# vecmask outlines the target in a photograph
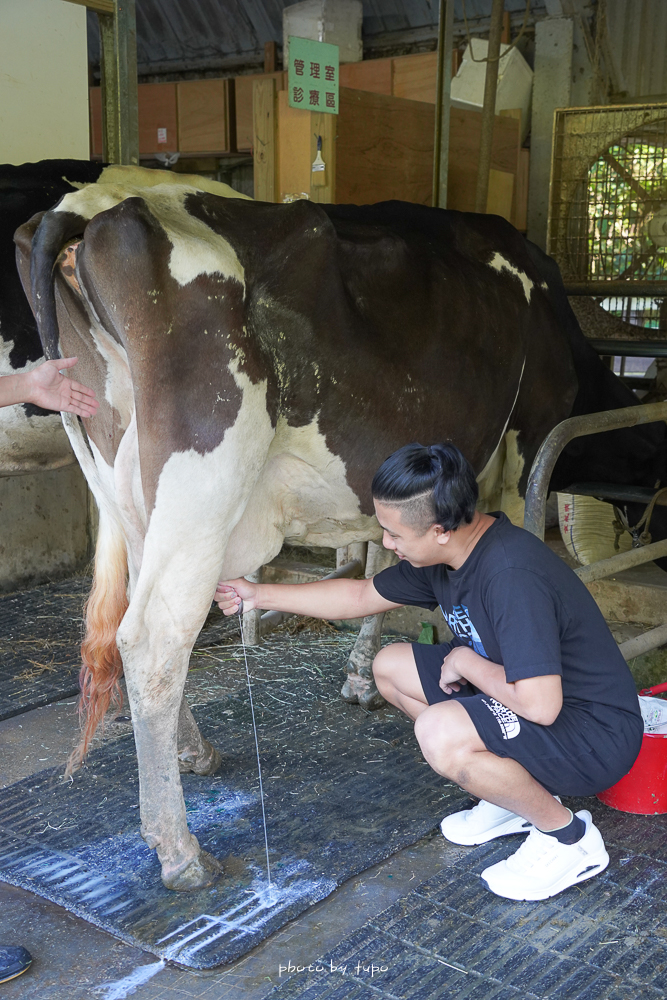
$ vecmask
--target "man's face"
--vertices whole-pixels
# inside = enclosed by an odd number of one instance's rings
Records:
[[[440,525],[431,525],[424,534],[417,534],[414,529],[402,522],[399,509],[374,501],[376,516],[383,530],[383,546],[396,552],[399,558],[406,560],[415,567],[434,565],[443,561],[443,545],[449,540],[450,532],[444,532]]]

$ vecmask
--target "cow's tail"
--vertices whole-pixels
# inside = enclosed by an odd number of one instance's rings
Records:
[[[81,724],[81,737],[79,743],[69,758],[66,775],[79,767],[87,752],[94,734],[110,708],[121,710],[123,697],[120,681],[122,674],[122,662],[116,641],[117,630],[128,606],[127,589],[127,549],[124,535],[117,519],[101,506],[92,585],[85,607],[85,636],[81,645],[82,663],[80,674],[80,689],[79,712]]]
[[[59,357],[59,337],[54,290],[54,269],[58,256],[69,239],[82,235],[87,221],[72,212],[52,210],[45,213],[33,236],[30,264],[30,277],[33,307],[40,337],[46,358],[51,359]]]

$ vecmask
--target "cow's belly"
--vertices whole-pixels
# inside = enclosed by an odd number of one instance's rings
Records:
[[[57,468],[72,464],[75,460],[59,415],[27,416],[22,405],[0,408],[0,475],[17,475]],[[17,374],[29,371],[42,362],[30,363],[21,369],[13,369],[9,363],[9,354],[13,346],[11,342],[0,341],[0,376]]]
[[[318,430],[317,419],[305,427],[291,428],[281,419],[262,471],[243,515],[231,535],[223,566],[223,577],[231,579],[251,573],[276,556],[285,542],[332,547],[340,547],[353,542],[380,538],[382,533],[375,518],[361,513],[358,498],[347,482],[345,465],[341,459],[328,449],[324,435]]]

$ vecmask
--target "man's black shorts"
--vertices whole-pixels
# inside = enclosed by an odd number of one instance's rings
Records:
[[[609,788],[630,770],[639,752],[643,734],[642,719],[620,709],[589,703],[575,705],[565,704],[555,722],[547,727],[521,718],[492,698],[467,685],[454,695],[447,695],[439,686],[441,665],[450,647],[413,643],[412,647],[421,684],[428,704],[455,699],[465,707],[480,737],[489,751],[500,757],[507,757],[517,761],[544,787],[553,794],[588,796]]]

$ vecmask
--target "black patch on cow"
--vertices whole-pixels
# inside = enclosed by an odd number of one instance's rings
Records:
[[[30,306],[21,286],[15,263],[13,237],[15,230],[37,213],[47,210],[56,204],[63,195],[76,189],[65,178],[79,183],[96,181],[105,165],[87,161],[67,160],[47,160],[19,166],[0,165],[0,323],[0,334],[5,342],[14,342],[8,359],[12,368],[20,369],[42,357],[43,351]],[[35,408],[35,412],[29,415],[42,415],[51,412]]]

